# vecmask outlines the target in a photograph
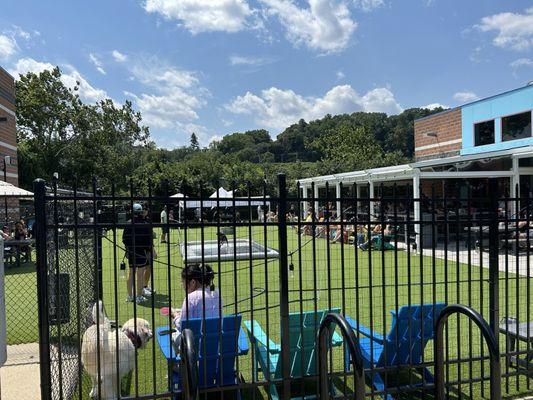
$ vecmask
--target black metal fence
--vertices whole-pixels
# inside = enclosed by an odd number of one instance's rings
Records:
[[[436,197],[433,192],[418,200],[403,194],[377,198],[357,197],[354,185],[341,186],[341,196],[307,197],[288,194],[284,176],[280,176],[278,193],[253,193],[249,188],[228,196],[219,191],[213,195],[204,188],[174,196],[166,190],[138,194],[132,186],[129,194],[101,193],[95,181],[92,194],[46,192],[43,181],[35,183],[36,202],[42,399],[123,398],[155,399],[175,397],[182,389],[174,342],[181,329],[189,328],[196,337],[200,397],[240,395],[245,398],[289,398],[319,395],[317,333],[326,313],[341,313],[354,331],[364,362],[367,398],[434,398],[435,388],[434,326],[446,304],[466,304],[486,319],[500,347],[502,391],[510,396],[532,393],[529,380],[531,331],[530,202],[527,198]],[[490,354],[479,330],[472,321],[457,315],[446,319],[442,368],[446,398],[490,398]],[[356,391],[350,354],[338,333],[331,335],[327,364],[330,396],[352,399]]]

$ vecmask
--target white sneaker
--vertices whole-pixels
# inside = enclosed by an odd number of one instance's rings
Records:
[[[135,296],[128,296],[126,300],[126,302],[131,302],[135,301]]]
[[[155,294],[155,290],[153,291],[148,287],[144,287],[142,290],[142,295],[145,297],[152,297],[153,294]]]
[[[137,296],[135,300],[136,303],[139,304],[146,302],[148,299],[145,297],[141,295],[142,296]]]

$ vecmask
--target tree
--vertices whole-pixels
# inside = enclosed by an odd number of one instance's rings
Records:
[[[383,152],[378,142],[363,127],[353,127],[348,125],[344,125],[336,129],[331,131],[326,135],[320,137],[313,142],[313,147],[319,149],[324,155],[323,162],[330,173],[351,171],[376,167],[382,163],[383,156]]]
[[[101,185],[108,185],[112,180],[118,183],[120,188],[126,188],[127,184],[124,178],[129,175],[144,158],[139,154],[154,147],[149,140],[149,130],[141,124],[142,120],[140,113],[134,111],[130,101],[119,107],[108,99],[92,105],[83,104],[77,93],[77,87],[67,88],[62,81],[59,67],[51,71],[44,71],[38,74],[30,73],[22,76],[16,81],[17,133],[19,144],[19,165],[21,186],[30,188],[34,179],[38,177],[49,179],[54,172],[58,172],[62,180],[71,183],[76,176],[81,186],[89,186],[93,176],[99,176]]]
[[[197,137],[195,133],[193,132],[190,137],[190,148],[194,151],[196,151],[200,149],[199,142]]]
[[[18,156],[21,173],[20,184],[25,187],[31,187],[33,180],[38,177],[49,178],[55,172],[62,172],[61,154],[87,125],[84,120],[84,115],[90,111],[82,103],[77,93],[77,87],[69,89],[62,83],[60,68],[56,68],[51,71],[44,71],[39,74],[30,73],[21,76],[16,82],[16,98],[17,136],[19,144]]]

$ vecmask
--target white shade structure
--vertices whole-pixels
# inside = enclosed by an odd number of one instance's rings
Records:
[[[269,206],[269,200],[263,200],[263,196],[257,196],[251,197],[249,201],[247,196],[241,196],[238,200],[234,200],[234,191],[228,191],[221,187],[209,196],[210,200],[204,200],[202,203],[198,200],[180,201],[180,207],[185,203],[187,208],[198,208],[202,207],[206,209],[218,207],[220,208],[233,207],[243,207],[265,205]],[[172,196],[173,197],[179,197],[180,193]],[[265,199],[269,199],[267,195]]]
[[[33,193],[18,187],[10,183],[2,181],[0,181],[0,197],[29,197],[33,196]]]

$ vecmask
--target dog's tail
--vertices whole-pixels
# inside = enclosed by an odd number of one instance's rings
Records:
[[[92,314],[93,324],[108,325],[109,321],[106,314],[105,309],[101,300],[100,300],[94,304],[92,308]]]

